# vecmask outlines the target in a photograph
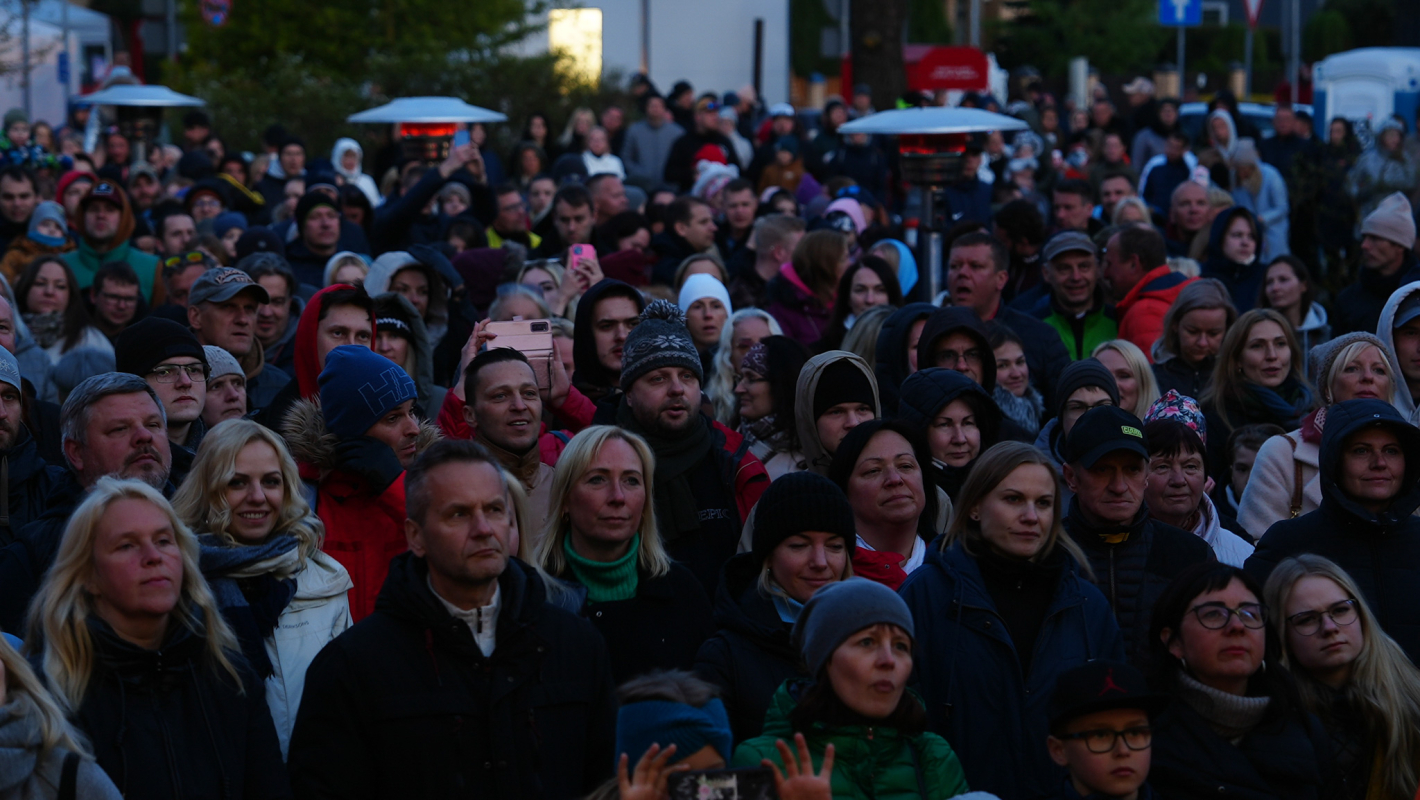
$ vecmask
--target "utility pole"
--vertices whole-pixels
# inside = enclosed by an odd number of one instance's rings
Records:
[[[970,5],[970,38],[969,42],[972,47],[981,48],[981,0],[971,0]]]
[[[27,118],[33,119],[31,96],[31,62],[30,39],[30,0],[21,0],[22,12],[22,62],[23,74],[22,78],[24,110]]]
[[[641,42],[640,71],[649,78],[650,38],[650,0],[641,0]]]

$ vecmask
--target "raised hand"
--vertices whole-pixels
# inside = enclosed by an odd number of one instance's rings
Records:
[[[834,745],[827,745],[819,773],[814,774],[812,760],[803,733],[796,733],[794,737],[798,753],[797,761],[794,753],[783,739],[776,740],[776,747],[785,766],[783,773],[770,759],[763,759],[762,764],[773,770],[777,792],[780,800],[832,800],[831,777],[834,760]]]

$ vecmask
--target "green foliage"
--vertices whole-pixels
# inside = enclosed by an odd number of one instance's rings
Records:
[[[1217,76],[1227,73],[1232,63],[1243,64],[1245,56],[1245,40],[1247,27],[1245,22],[1233,22],[1226,26],[1217,26],[1189,29],[1186,34],[1186,67],[1189,72],[1204,72]],[[1253,60],[1254,74],[1282,66],[1277,30],[1261,28],[1255,32]],[[1161,60],[1172,61],[1176,55],[1171,46],[1166,46],[1161,53]]]
[[[287,0],[243,0],[235,5],[230,25],[215,30],[191,16],[196,12],[187,7],[190,46],[170,85],[206,99],[217,129],[230,149],[259,149],[261,132],[275,122],[304,137],[312,153],[326,153],[339,136],[352,136],[369,146],[384,140],[383,126],[346,124],[348,115],[406,95],[449,95],[508,114],[509,124],[491,127],[495,147],[501,151],[511,145],[531,111],[547,114],[556,128],[576,105],[600,106],[610,99],[610,90],[584,83],[558,53],[522,58],[503,53],[503,45],[527,35],[523,0],[483,0],[476,4],[449,3],[445,0],[345,0],[341,3],[292,3]],[[617,85],[617,76],[608,76],[605,86]]]
[[[1350,49],[1352,38],[1351,27],[1345,15],[1335,9],[1323,8],[1313,15],[1304,26],[1303,35],[1303,58],[1310,63],[1332,54]]]
[[[828,76],[837,76],[841,70],[841,61],[836,57],[826,57],[821,54],[822,29],[838,27],[836,20],[829,15],[822,0],[790,0],[790,59],[792,73],[806,79],[816,72]]]
[[[906,41],[913,44],[936,44],[947,45],[954,44],[953,30],[946,16],[946,8],[942,0],[910,0],[908,8],[909,22]]]
[[[1156,55],[1163,43],[1172,38],[1172,32],[1157,25],[1157,0],[1029,0],[1029,13],[991,26],[998,43],[997,54],[1002,66],[1008,69],[1027,64],[1035,65],[1045,76],[1058,78],[1067,75],[1069,59],[1087,54],[1091,64],[1105,74],[1121,74],[1151,69],[1156,61]]]
[[[1308,61],[1319,60],[1331,54],[1355,48],[1393,45],[1395,10],[1392,0],[1329,0],[1307,21],[1303,33],[1303,57]]]

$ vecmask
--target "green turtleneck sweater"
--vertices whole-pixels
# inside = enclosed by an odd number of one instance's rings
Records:
[[[638,576],[639,533],[631,540],[631,546],[623,557],[611,562],[599,562],[582,557],[573,548],[570,534],[564,540],[564,552],[574,576],[588,591],[588,601],[593,602],[606,602],[632,599],[636,595]]]

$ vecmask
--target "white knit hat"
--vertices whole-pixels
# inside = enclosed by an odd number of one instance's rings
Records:
[[[1373,235],[1401,245],[1407,250],[1413,250],[1417,236],[1417,230],[1410,203],[1403,193],[1395,192],[1384,199],[1375,210],[1364,219],[1361,226],[1361,235]]]

